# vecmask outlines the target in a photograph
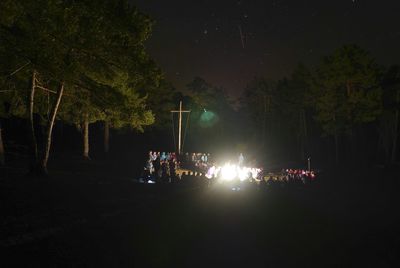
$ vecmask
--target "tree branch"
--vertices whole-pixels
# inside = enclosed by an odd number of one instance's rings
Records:
[[[9,77],[15,74],[31,63],[30,59],[27,63],[17,69],[7,76],[8,77]]]

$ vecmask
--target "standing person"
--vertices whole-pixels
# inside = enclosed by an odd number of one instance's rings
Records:
[[[244,162],[244,157],[242,153],[239,154],[238,165],[241,166],[242,166]]]
[[[171,159],[171,162],[170,160],[168,164],[169,164],[170,179],[171,178],[175,178],[176,174],[175,169],[175,159]]]
[[[147,160],[146,164],[146,168],[144,168],[148,171],[149,175],[152,175],[154,171],[153,162],[151,160]]]
[[[153,158],[155,157],[154,161],[153,162],[154,170],[157,178],[158,180],[161,176],[161,163],[159,155],[158,156],[156,152],[154,152],[153,157]]]

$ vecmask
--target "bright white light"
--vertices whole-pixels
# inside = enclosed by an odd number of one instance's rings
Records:
[[[205,176],[209,179],[210,179],[215,176],[216,172],[216,167],[214,166],[212,166],[207,172]]]
[[[257,168],[251,168],[250,171],[253,179],[256,179],[261,171],[261,169]]]
[[[243,167],[235,165],[231,165],[230,163],[226,163],[223,167],[217,166],[212,166],[208,171],[206,175],[206,177],[210,179],[214,177],[218,177],[220,178],[220,182],[227,181],[231,181],[235,179],[236,178],[240,180],[240,181],[244,181],[250,179],[250,178],[257,179],[258,175],[261,170],[257,168]]]
[[[237,176],[236,167],[235,165],[226,164],[222,167],[221,172],[221,176],[222,180],[229,181],[231,181]]]
[[[240,180],[240,181],[244,181],[244,180],[248,179],[248,168],[243,168],[237,167],[238,172],[238,176]]]

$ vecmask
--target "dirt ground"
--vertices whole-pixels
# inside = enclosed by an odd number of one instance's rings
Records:
[[[373,267],[395,267],[400,265],[399,254],[400,242],[397,171],[387,168],[371,168],[362,170],[322,171],[315,184],[306,187],[254,188],[236,192],[216,186],[207,187],[201,183],[156,184],[150,185],[133,183],[133,175],[119,172],[101,161],[82,162],[76,161],[68,162],[53,163],[50,175],[46,178],[33,178],[25,175],[26,171],[22,166],[12,165],[1,169],[0,190],[0,250],[3,256],[0,260],[0,267],[352,267],[356,266]]]

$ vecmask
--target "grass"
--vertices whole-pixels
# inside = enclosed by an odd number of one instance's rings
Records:
[[[218,267],[331,267],[364,266],[395,267],[400,264],[397,251],[400,247],[399,220],[398,216],[395,171],[387,169],[373,169],[351,172],[323,172],[315,184],[304,188],[288,188],[260,191],[254,190],[234,192],[188,185],[142,185],[131,182],[128,175],[115,172],[102,162],[63,162],[54,162],[50,177],[44,179],[25,177],[23,168],[17,166],[1,170],[5,175],[0,181],[1,215],[0,249],[6,257],[0,260],[1,267]]]

